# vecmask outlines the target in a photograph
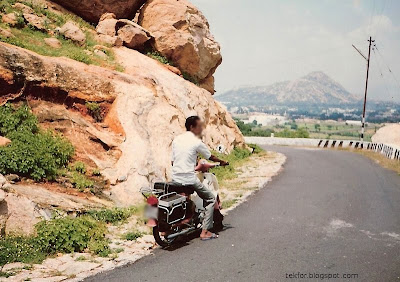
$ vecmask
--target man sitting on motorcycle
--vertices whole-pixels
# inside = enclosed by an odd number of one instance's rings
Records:
[[[216,200],[214,195],[204,186],[196,176],[195,169],[198,154],[201,154],[204,158],[215,162],[219,162],[222,167],[228,164],[228,163],[212,155],[210,151],[204,143],[200,139],[204,128],[204,124],[198,116],[192,116],[186,119],[185,125],[187,132],[180,135],[175,138],[172,144],[172,181],[180,185],[188,185],[193,186],[198,196],[202,198],[205,203],[205,216],[203,222],[203,229],[200,236],[201,240],[206,240],[218,238],[219,236],[209,231],[213,226],[213,219],[214,205]]]

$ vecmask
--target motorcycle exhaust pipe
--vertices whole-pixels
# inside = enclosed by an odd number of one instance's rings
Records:
[[[166,237],[168,239],[172,239],[179,236],[183,235],[195,230],[197,228],[193,227],[192,227],[185,229],[179,232],[171,234]]]

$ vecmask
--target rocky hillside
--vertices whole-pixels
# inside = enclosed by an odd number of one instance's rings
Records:
[[[394,123],[392,124],[387,124],[383,127],[378,130],[372,137],[372,142],[378,143],[382,143],[400,147],[400,124],[398,123]]]
[[[310,104],[327,104],[336,105],[346,103],[353,103],[358,101],[358,98],[351,94],[341,85],[322,72],[313,72],[309,74],[293,81],[286,81],[277,83],[267,86],[259,86],[243,87],[228,91],[216,97],[216,99],[231,106],[258,106],[280,104],[289,105],[305,103]]]
[[[184,131],[185,117],[196,114],[204,118],[207,127],[203,140],[213,149],[222,144],[228,153],[235,147],[244,147],[244,139],[230,115],[213,97],[214,82],[213,73],[221,62],[220,47],[210,33],[207,20],[196,7],[184,0],[118,1],[118,6],[112,1],[99,0],[91,1],[38,1],[1,1],[0,10],[0,107],[6,107],[0,125],[7,132],[7,113],[17,122],[11,124],[16,131],[0,139],[0,153],[8,156],[22,147],[29,152],[29,143],[21,142],[17,127],[28,121],[30,138],[47,138],[56,145],[53,149],[61,150],[62,162],[57,161],[50,167],[43,169],[32,162],[18,174],[19,165],[2,168],[15,172],[22,181],[17,187],[6,183],[6,194],[0,200],[0,229],[2,218],[8,218],[7,199],[15,206],[24,203],[29,209],[19,217],[30,223],[27,231],[32,231],[32,224],[54,207],[70,212],[84,208],[111,205],[106,199],[111,199],[113,204],[129,206],[141,199],[139,189],[155,180],[168,179],[170,175],[170,163],[171,143],[174,137]],[[62,138],[67,139],[74,149],[72,157],[62,151],[66,147]],[[35,118],[30,118],[26,112],[17,109],[26,105]],[[47,129],[61,138],[51,141]],[[47,155],[46,147],[40,139],[38,144]],[[63,201],[63,193],[68,193],[71,197]],[[30,178],[39,179],[39,183],[33,183]],[[10,183],[16,182],[7,175]],[[38,121],[40,129],[34,129]],[[31,170],[30,165],[35,165],[35,170]],[[64,163],[70,157],[69,164]],[[34,156],[38,161],[41,156]]]

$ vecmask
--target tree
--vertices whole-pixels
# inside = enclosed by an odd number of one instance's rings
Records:
[[[316,131],[320,132],[321,131],[321,127],[320,124],[315,124],[314,126]]]

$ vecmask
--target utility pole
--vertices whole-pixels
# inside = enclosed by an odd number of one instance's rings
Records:
[[[366,78],[365,91],[363,109],[362,119],[361,138],[361,148],[363,147],[364,135],[365,130],[365,126],[366,106],[367,96],[368,86],[369,72],[370,64],[370,60],[372,43],[376,41],[371,39],[373,38],[371,36],[368,41],[369,43],[369,47],[368,58],[365,57],[359,49],[357,49],[353,44],[353,46],[360,54],[363,58],[367,60],[367,71]]]

